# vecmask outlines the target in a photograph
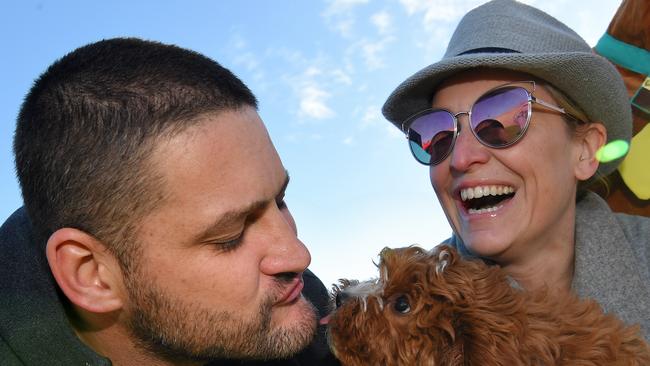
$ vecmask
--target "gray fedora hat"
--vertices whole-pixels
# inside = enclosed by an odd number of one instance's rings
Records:
[[[382,109],[384,116],[401,130],[404,121],[414,114],[430,107],[434,91],[443,80],[459,72],[478,67],[500,68],[528,73],[549,83],[564,93],[584,111],[591,121],[603,123],[607,129],[608,141],[621,140],[630,141],[632,132],[632,115],[625,85],[615,67],[606,59],[592,52],[590,46],[576,33],[558,20],[535,8],[512,0],[494,0],[471,10],[462,18],[451,39],[442,60],[424,68],[401,83],[389,96]],[[611,173],[622,159],[606,163],[601,163],[598,171],[604,175]]]

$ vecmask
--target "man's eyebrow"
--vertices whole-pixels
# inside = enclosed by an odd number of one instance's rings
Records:
[[[242,221],[253,212],[255,212],[261,209],[271,201],[275,201],[279,196],[283,195],[289,183],[290,179],[288,171],[285,169],[285,180],[281,187],[271,199],[264,199],[252,202],[241,208],[228,211],[221,215],[219,217],[197,236],[195,242],[203,242],[219,234],[224,227],[231,223]]]

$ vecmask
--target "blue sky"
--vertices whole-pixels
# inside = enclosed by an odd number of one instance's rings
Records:
[[[382,247],[415,244],[431,247],[449,235],[450,230],[429,183],[427,168],[417,163],[411,156],[404,137],[381,116],[380,107],[392,89],[408,76],[441,57],[456,24],[466,11],[484,2],[479,0],[320,0],[122,1],[2,1],[0,17],[0,39],[4,49],[0,68],[0,216],[3,220],[22,204],[15,177],[11,146],[16,116],[21,102],[33,81],[49,64],[75,48],[100,39],[121,36],[135,36],[191,48],[216,60],[239,76],[260,99],[259,111],[292,178],[286,199],[298,225],[299,235],[312,252],[312,268],[328,287],[340,277],[364,279],[376,275],[372,262]],[[593,46],[606,29],[620,2],[615,0],[545,0],[525,1],[553,15],[573,28]]]

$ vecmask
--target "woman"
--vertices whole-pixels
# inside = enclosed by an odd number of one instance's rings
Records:
[[[423,69],[406,80],[391,94],[383,108],[384,116],[407,134],[410,148],[417,161],[430,166],[431,183],[454,232],[449,242],[467,256],[477,256],[499,264],[525,289],[547,287],[559,294],[574,290],[579,296],[596,299],[608,312],[613,312],[629,323],[639,323],[646,338],[650,340],[650,219],[613,213],[602,199],[582,187],[614,170],[621,159],[606,163],[599,162],[599,149],[608,142],[630,140],[632,121],[625,88],[615,68],[603,58],[592,53],[590,47],[576,33],[549,15],[529,6],[509,0],[495,0],[470,11],[460,22],[442,60]]]

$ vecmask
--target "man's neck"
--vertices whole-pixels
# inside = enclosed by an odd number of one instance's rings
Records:
[[[133,339],[133,337],[126,328],[117,322],[103,323],[99,321],[100,326],[96,327],[79,327],[75,326],[75,332],[81,341],[98,354],[111,360],[114,366],[132,366],[140,365],[163,366],[192,366],[201,365],[204,363],[188,361],[171,360],[160,357],[139,346]]]

